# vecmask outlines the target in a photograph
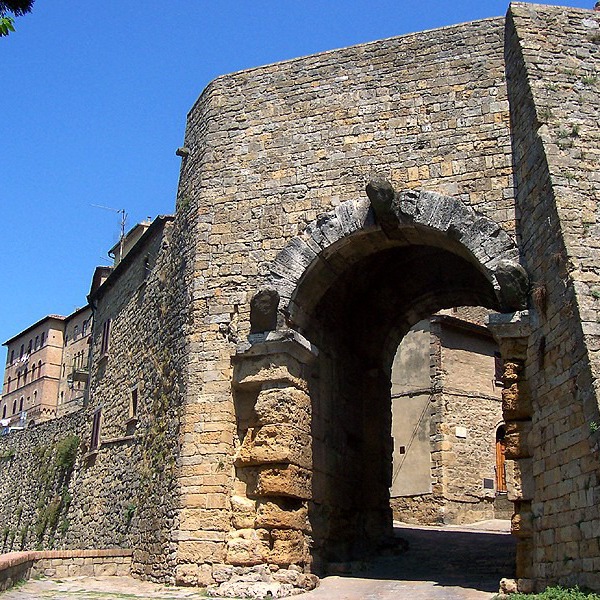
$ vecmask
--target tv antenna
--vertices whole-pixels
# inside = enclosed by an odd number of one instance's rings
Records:
[[[123,253],[123,249],[125,234],[125,228],[127,216],[128,216],[125,209],[117,209],[100,205],[92,204],[91,206],[102,209],[110,211],[115,212],[121,215],[120,225],[119,248],[119,254],[118,261],[122,260]]]

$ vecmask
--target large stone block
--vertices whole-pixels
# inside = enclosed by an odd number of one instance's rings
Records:
[[[270,550],[270,539],[267,530],[243,529],[231,532],[230,538],[227,543],[226,562],[231,565],[248,566],[255,565],[267,562]]]
[[[214,510],[194,508],[182,509],[180,516],[180,530],[187,531],[213,530],[220,531],[227,531],[230,529],[231,521],[228,511],[220,510]]]
[[[178,546],[177,557],[178,563],[202,563],[223,562],[225,557],[225,544],[220,542],[206,541],[181,541]]]
[[[245,388],[259,388],[274,382],[283,382],[300,389],[306,389],[306,383],[304,375],[304,365],[299,361],[288,354],[280,353],[275,354],[252,356],[245,356],[237,362],[234,372],[235,382],[238,386]]]
[[[288,463],[297,465],[310,470],[312,465],[311,438],[309,434],[300,431],[291,425],[277,424],[279,425],[266,425],[262,427],[248,430],[236,457],[236,464],[250,466],[271,463]]]
[[[530,443],[531,426],[531,421],[508,421],[505,426],[506,431],[505,440],[505,455],[507,459],[527,458],[532,456],[532,451]]]
[[[531,579],[533,575],[533,542],[529,537],[527,539],[522,539],[517,543],[516,554],[516,572],[517,578]]]
[[[520,512],[514,514],[511,520],[511,533],[520,538],[530,538],[533,533],[533,516],[530,510],[526,507],[522,506],[519,511]]]
[[[288,423],[292,424],[299,429],[310,432],[311,402],[309,395],[302,391],[291,387],[287,388],[278,388],[262,390],[258,395],[254,409],[260,424],[265,425],[269,424]]]
[[[257,496],[284,496],[305,499],[310,499],[312,494],[312,477],[311,472],[295,465],[282,465],[280,466],[259,468],[257,472],[257,476],[254,490],[248,490],[248,493]]]
[[[269,555],[270,562],[279,565],[304,564],[309,559],[307,546],[305,540],[305,536],[302,532],[294,530],[272,530],[270,533],[272,541],[272,549]]]
[[[533,499],[534,486],[534,482],[532,474],[532,458],[521,458],[523,459],[509,460],[506,461],[507,494],[507,499],[513,502],[517,501]]]
[[[524,385],[513,382],[509,386],[502,390],[502,406],[504,418],[508,420],[526,419],[531,417],[532,413],[531,397],[523,389]]]
[[[255,524],[256,508],[256,503],[255,501],[242,496],[237,496],[233,495],[231,499],[232,518],[233,526],[237,529],[241,529],[254,528]]]
[[[256,520],[256,526],[269,529],[275,528],[284,529],[295,529],[305,531],[310,530],[310,524],[308,520],[308,510],[304,502],[299,506],[294,506],[285,499],[274,499],[260,500],[257,503]]]

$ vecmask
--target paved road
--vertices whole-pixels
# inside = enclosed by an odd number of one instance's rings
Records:
[[[396,527],[396,534],[409,542],[409,550],[397,556],[377,559],[363,572],[351,577],[325,577],[318,589],[299,597],[303,600],[404,600],[488,600],[498,593],[500,578],[513,576],[515,558],[515,540],[508,532],[509,523],[505,521],[491,521],[463,528],[436,528],[405,526]]]
[[[350,576],[326,576],[317,590],[295,597],[301,600],[487,600],[497,594],[500,577],[511,576],[514,563],[514,539],[506,532],[507,522],[487,522],[464,528],[437,528],[402,526],[396,528],[397,535],[409,542],[409,549],[400,555],[381,558],[365,566],[363,570]],[[0,600],[116,600],[120,599],[195,600],[206,597],[199,591],[188,588],[172,588],[120,577],[72,578],[59,581],[45,580],[30,581],[19,588],[0,594]]]

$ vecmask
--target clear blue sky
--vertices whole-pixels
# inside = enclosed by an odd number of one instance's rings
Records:
[[[119,215],[91,206],[95,204],[128,210],[128,228],[148,216],[173,212],[180,160],[174,153],[183,140],[186,114],[207,83],[217,75],[321,51],[506,13],[507,3],[499,0],[215,0],[184,0],[128,2],[121,0],[36,0],[32,14],[16,19],[16,32],[0,40],[0,115],[2,120],[0,144],[0,237],[3,249],[0,264],[0,343],[49,313],[68,314],[84,304],[94,266],[108,263],[105,252],[117,241]],[[591,9],[595,0],[566,0],[552,3]]]

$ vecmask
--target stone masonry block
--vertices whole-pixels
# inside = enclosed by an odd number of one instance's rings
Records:
[[[186,531],[210,530],[223,531],[228,531],[230,528],[230,517],[228,511],[214,509],[188,508],[182,510],[180,516],[180,529]]]
[[[504,418],[508,420],[525,419],[531,417],[532,412],[531,397],[522,390],[523,386],[515,382],[502,390],[502,405]]]
[[[277,354],[253,356],[246,356],[238,362],[234,371],[236,384],[241,387],[250,388],[259,388],[274,381],[283,382],[300,389],[306,389],[306,384],[303,374],[303,364],[288,354]]]
[[[270,550],[269,536],[267,530],[244,529],[231,532],[230,538],[227,543],[226,562],[233,565],[246,566],[256,565],[267,562]]]
[[[272,543],[272,549],[269,554],[269,561],[274,564],[287,566],[291,564],[303,564],[309,560],[309,558],[305,541],[305,536],[302,532],[294,530],[279,530],[275,529],[270,532]]]
[[[508,421],[505,426],[506,430],[505,441],[505,455],[507,459],[527,458],[532,455],[529,438],[531,433],[531,421]]]
[[[282,423],[291,423],[299,429],[310,432],[311,401],[309,395],[302,391],[292,387],[286,388],[278,388],[263,390],[259,393],[254,409],[258,418],[259,423],[263,425]]]
[[[179,563],[223,562],[225,555],[225,549],[223,543],[208,541],[183,541],[178,544],[177,559]]]
[[[291,463],[307,469],[312,467],[311,440],[310,435],[300,431],[291,425],[277,424],[279,425],[266,425],[262,427],[248,430],[236,457],[236,465],[257,465],[271,463]]]
[[[257,474],[256,486],[254,490],[248,490],[257,496],[282,496],[293,497],[303,499],[310,499],[312,494],[311,483],[311,472],[295,465],[282,465],[279,466],[260,468]]]
[[[308,520],[308,509],[304,502],[299,506],[292,506],[284,499],[273,498],[273,499],[260,500],[257,502],[256,521],[256,526],[269,529],[275,528],[284,529],[295,529],[303,531],[310,531],[310,524]]]
[[[231,497],[231,505],[233,526],[237,529],[244,529],[253,528],[255,524],[256,510],[256,501],[247,498],[242,496],[237,496],[235,495]]]

